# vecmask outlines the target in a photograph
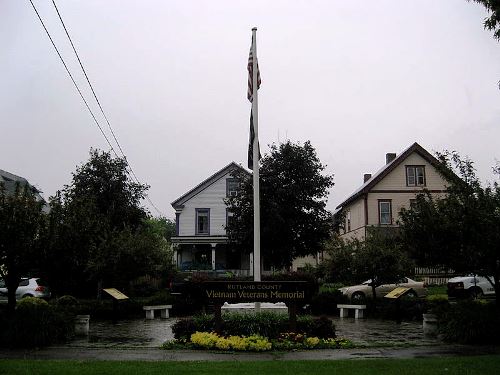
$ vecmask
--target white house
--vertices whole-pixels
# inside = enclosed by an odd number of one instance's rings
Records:
[[[230,217],[224,198],[236,194],[240,183],[232,175],[234,171],[239,170],[247,171],[238,164],[232,162],[171,203],[176,212],[176,234],[172,239],[175,261],[178,267],[183,270],[200,270],[205,269],[230,271],[236,274],[249,275],[251,267],[251,256],[237,251],[228,244],[225,228]]]

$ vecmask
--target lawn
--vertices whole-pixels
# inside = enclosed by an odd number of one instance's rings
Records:
[[[248,362],[241,361],[225,362],[142,362],[132,361],[128,362],[100,361],[64,361],[46,360],[42,361],[26,360],[0,360],[0,374],[19,375],[44,374],[49,375],[95,375],[99,374],[114,375],[133,375],[137,374],[146,375],[193,374],[222,374],[235,373],[239,375],[270,374],[291,374],[298,375],[302,374],[327,375],[357,375],[380,374],[389,375],[444,374],[448,375],[461,374],[473,375],[478,374],[485,375],[498,373],[500,366],[500,356],[478,356],[474,357],[458,357],[419,359],[406,359],[402,360],[390,359],[319,361],[270,361]]]

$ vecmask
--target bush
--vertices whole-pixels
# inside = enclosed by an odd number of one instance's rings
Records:
[[[254,314],[224,314],[222,317],[222,335],[227,336],[245,336],[258,335],[271,339],[275,339],[279,337],[281,333],[290,332],[289,325],[288,316],[284,314],[277,314],[265,312]],[[172,330],[176,339],[186,339],[196,332],[210,332],[215,330],[214,317],[206,314],[180,320],[173,325]],[[314,319],[310,316],[299,316],[297,319],[297,332],[305,334],[309,336],[316,336],[322,338],[335,337],[335,327],[330,319],[323,317],[319,319]]]
[[[323,292],[318,294],[313,297],[310,304],[311,313],[315,315],[320,315],[324,314],[329,315],[336,315],[338,310],[337,308],[337,304],[344,303],[348,303],[348,298],[341,293],[341,292],[337,290],[333,291]]]
[[[74,316],[52,306],[42,299],[28,297],[18,302],[16,310],[13,313],[0,316],[0,322],[2,329],[0,332],[0,345],[4,347],[37,347],[44,346],[63,341],[70,337],[73,333],[74,329]]]
[[[450,305],[448,309],[442,312],[438,315],[439,331],[443,334],[443,338],[447,341],[465,344],[496,344],[500,342],[500,318],[495,303],[486,303],[478,301],[462,301],[454,305]]]
[[[157,292],[153,295],[145,300],[144,303],[146,305],[159,305],[172,304],[173,302],[173,298],[167,290],[162,290]]]

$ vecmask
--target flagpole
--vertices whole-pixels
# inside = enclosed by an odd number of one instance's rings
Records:
[[[256,35],[257,27],[252,28],[253,49],[252,53],[253,57],[253,73],[252,82],[253,94],[252,108],[254,132],[255,135],[253,141],[253,186],[254,192],[253,196],[254,210],[254,281],[261,281],[260,233],[260,200],[259,177],[259,159],[258,124],[258,63],[257,58]]]

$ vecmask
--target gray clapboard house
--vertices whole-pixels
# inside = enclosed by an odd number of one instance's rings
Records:
[[[176,234],[172,239],[172,244],[174,251],[174,261],[181,270],[200,270],[229,271],[238,275],[249,275],[251,267],[251,255],[239,252],[230,246],[225,228],[231,217],[224,200],[227,197],[238,193],[239,181],[233,176],[233,172],[240,170],[248,172],[238,164],[232,162],[205,180],[171,203],[176,215]]]
[[[18,183],[21,188],[23,188],[28,185],[32,190],[35,195],[35,198],[39,201],[44,201],[43,211],[48,213],[49,208],[44,199],[41,195],[41,191],[34,186],[29,183],[28,180],[20,176],[11,173],[4,170],[0,169],[0,183],[4,188],[7,194],[14,194]]]

